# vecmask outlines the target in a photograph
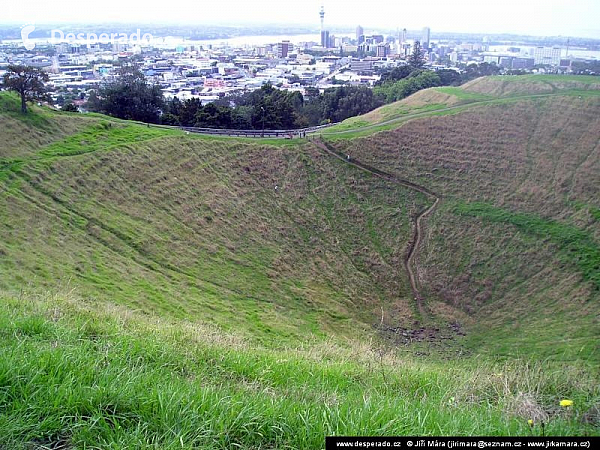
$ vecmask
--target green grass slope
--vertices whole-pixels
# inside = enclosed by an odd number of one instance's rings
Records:
[[[564,75],[546,75],[532,74],[534,75],[502,76],[482,77],[469,82],[462,86],[461,89],[464,93],[507,97],[505,96],[513,96],[537,94],[546,94],[572,90],[600,90],[600,80],[596,76]]]
[[[31,155],[42,146],[50,144],[67,136],[74,133],[86,124],[91,123],[95,120],[80,115],[64,113],[54,113],[30,104],[33,114],[22,115],[20,111],[20,100],[16,96],[5,93],[0,93],[0,128],[2,132],[2,138],[0,142],[0,154],[3,159],[17,159]]]
[[[337,125],[323,130],[323,134],[333,138],[349,138],[371,134],[374,132],[396,128],[409,120],[422,117],[454,114],[465,110],[471,106],[510,103],[526,98],[534,98],[542,96],[567,95],[579,97],[595,97],[600,95],[600,80],[593,76],[545,75],[524,75],[520,76],[494,76],[478,78],[458,87],[437,87],[422,90],[402,100],[381,107],[364,115],[350,118]]]
[[[242,449],[271,448],[308,449],[323,448],[326,435],[597,435],[599,387],[595,379],[578,368],[539,363],[427,362],[375,351],[364,345],[338,346],[331,343],[285,350],[258,348],[214,328],[187,322],[158,319],[117,307],[102,307],[74,296],[27,297],[1,296],[0,319],[0,445],[12,449],[43,448],[81,448]],[[565,398],[573,400],[573,407],[561,408],[558,403]]]
[[[507,357],[516,355],[535,354],[559,360],[586,359],[600,361],[600,223],[598,219],[600,176],[600,96],[553,95],[510,102],[474,106],[453,115],[412,120],[396,130],[352,140],[338,139],[331,143],[337,150],[375,167],[426,186],[443,197],[440,206],[427,221],[427,236],[418,258],[419,276],[435,316],[445,317],[448,306],[461,309],[470,316],[465,321],[469,329],[466,344],[469,348]]]
[[[80,119],[76,115],[71,134],[31,148],[14,158],[22,142],[9,132],[5,138],[12,151],[0,158],[0,254],[0,289],[7,291],[76,289],[81,295],[122,304],[150,313],[214,323],[256,339],[278,344],[330,335],[359,336],[377,322],[381,309],[399,311],[397,322],[410,322],[412,311],[409,287],[401,263],[412,229],[409,218],[427,202],[421,194],[359,172],[339,161],[332,160],[310,145],[267,145],[245,141],[198,138],[183,133],[99,118]],[[59,128],[64,115],[35,109],[30,116],[10,118],[42,134],[43,128],[33,120],[44,121],[43,127]]]

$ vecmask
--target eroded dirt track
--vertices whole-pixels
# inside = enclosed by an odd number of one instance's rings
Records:
[[[403,260],[403,263],[409,279],[414,299],[419,313],[422,319],[429,317],[429,313],[422,294],[420,292],[415,259],[420,245],[423,240],[424,232],[424,219],[433,212],[440,202],[440,196],[427,188],[405,179],[399,178],[393,175],[375,168],[343,155],[327,146],[321,139],[310,139],[314,144],[324,152],[364,171],[386,180],[406,187],[413,190],[423,193],[434,200],[432,205],[427,207],[420,211],[413,221],[414,225],[413,237]]]

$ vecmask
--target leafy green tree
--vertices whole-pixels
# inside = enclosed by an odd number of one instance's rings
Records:
[[[199,127],[216,128],[231,128],[232,124],[232,115],[231,108],[226,106],[219,106],[212,103],[210,103],[205,106],[198,109],[195,118],[196,119],[195,126]]]
[[[325,90],[322,100],[322,114],[321,121],[329,119],[333,122],[337,122],[353,116],[365,113],[381,105],[381,101],[373,95],[373,91],[366,87],[360,86],[358,87],[346,87],[332,88]]]
[[[170,101],[166,102],[165,107],[164,113],[166,114],[167,113],[171,114],[175,116],[179,116],[180,113],[182,108],[182,103],[177,97],[173,97]]]
[[[319,89],[315,87],[310,86],[305,88],[305,95],[308,100],[312,100],[319,97],[320,93]]]
[[[464,72],[462,76],[462,81],[465,82],[477,78],[484,76],[496,75],[500,73],[500,68],[496,64],[492,64],[485,62],[478,64],[474,63],[463,66]]]
[[[391,70],[387,69],[381,73],[381,77],[377,85],[382,84],[386,82],[393,82],[408,77],[414,69],[410,66],[398,66]]]
[[[251,116],[251,123],[254,129],[260,129],[264,127],[266,129],[288,129],[293,128],[295,120],[295,114],[291,103],[283,97],[279,96],[266,96],[253,108]]]
[[[68,103],[64,105],[61,110],[63,111],[70,112],[79,112],[79,110],[77,106],[72,103]]]
[[[323,97],[319,93],[318,89],[314,88],[316,93],[311,93],[298,115],[296,123],[300,127],[312,126],[321,124],[323,117]]]
[[[160,113],[163,106],[163,100],[162,93],[158,85],[152,85],[147,82],[145,77],[139,69],[133,66],[125,66],[118,71],[119,76],[115,81],[108,83],[101,87],[99,93],[99,110],[106,114],[123,119],[134,120],[150,123],[159,123],[160,119]]]
[[[178,126],[182,125],[181,124],[179,118],[179,117],[171,113],[166,113],[161,116],[161,123],[165,125]]]
[[[571,61],[571,69],[573,72],[573,74],[580,74],[600,76],[600,61]]]
[[[99,112],[100,110],[100,99],[99,99],[96,91],[94,90],[93,90],[89,93],[86,104],[86,108],[90,111]]]
[[[297,112],[301,109],[304,104],[304,99],[303,95],[299,92],[297,91],[293,91],[295,92],[289,92],[288,94],[290,102],[291,102],[295,112]]]
[[[232,128],[240,130],[247,130],[252,128],[252,124],[251,120],[253,107],[247,106],[239,106],[232,109]]]
[[[192,98],[182,103],[179,114],[179,118],[181,125],[186,126],[195,126],[196,120],[196,114],[199,112],[197,111],[203,107],[200,100],[196,98]]]
[[[48,101],[48,95],[44,83],[49,80],[48,74],[41,70],[30,66],[20,65],[9,65],[6,72],[3,76],[3,84],[6,89],[14,91],[20,95],[21,101],[21,113],[27,113],[27,101]]]
[[[440,79],[440,85],[445,86],[459,86],[462,82],[462,78],[460,74],[456,70],[448,69],[443,69],[436,72]]]
[[[375,95],[388,103],[400,100],[413,94],[419,90],[440,85],[441,83],[440,77],[434,72],[430,71],[413,71],[409,77],[392,83],[389,82],[379,86],[376,86],[373,90]]]
[[[418,69],[422,68],[425,64],[424,52],[421,47],[420,41],[416,40],[413,46],[413,50],[412,54],[408,58],[408,62],[410,67],[414,69]]]
[[[276,129],[290,129],[294,127],[296,115],[293,105],[299,101],[298,96],[293,93],[277,89],[268,83],[257,90],[253,91],[250,95],[251,103],[253,107],[251,115],[251,123],[253,128],[258,129]]]
[[[321,124],[330,121],[339,121],[352,116],[365,113],[381,105],[381,100],[367,87],[353,87],[331,88],[320,94],[318,88],[307,88],[306,98],[299,92],[291,92],[278,89],[268,83],[259,89],[244,93],[234,93],[205,106],[197,99],[192,99],[183,103],[172,101],[167,103],[163,116],[163,123],[176,124],[175,117],[182,126],[192,126],[216,128],[249,129],[262,129],[264,120],[264,129],[292,129]]]

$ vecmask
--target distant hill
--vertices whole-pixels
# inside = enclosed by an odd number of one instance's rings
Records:
[[[535,97],[547,95],[594,96],[600,95],[600,77],[590,76],[534,75],[525,75],[521,76],[495,76],[478,78],[458,87],[440,87],[424,89],[402,100],[378,108],[364,115],[348,119],[340,124],[328,129],[327,133],[333,135],[357,135],[385,129],[393,129],[405,121],[426,115],[454,114],[469,106],[517,101],[527,97]]]

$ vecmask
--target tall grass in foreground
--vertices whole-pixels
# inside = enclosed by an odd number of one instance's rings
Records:
[[[325,435],[524,435],[532,432],[527,420],[544,421],[547,435],[595,434],[593,408],[600,400],[600,389],[594,375],[575,367],[546,366],[542,363],[516,362],[500,366],[484,361],[429,362],[395,357],[392,351],[382,353],[356,343],[315,345],[281,351],[250,348],[243,341],[209,327],[183,322],[167,322],[111,306],[92,305],[70,296],[20,297],[2,295],[0,319],[0,448],[27,448],[34,446],[77,448],[323,448]],[[560,408],[559,401],[567,397],[575,402],[571,409]]]

